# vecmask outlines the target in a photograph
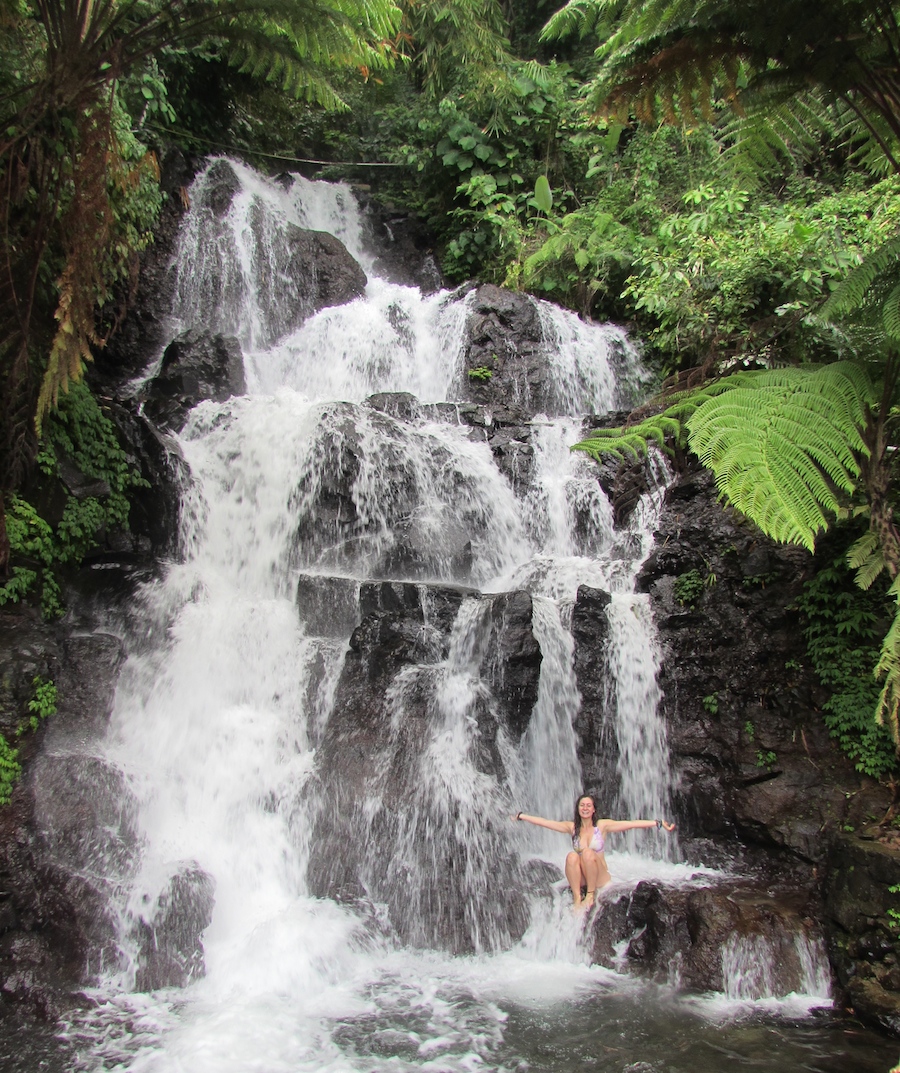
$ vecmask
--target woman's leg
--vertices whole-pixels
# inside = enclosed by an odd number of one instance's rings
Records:
[[[585,850],[582,855],[583,860],[582,865],[587,883],[587,894],[584,902],[586,909],[594,904],[594,894],[596,890],[602,889],[612,882],[606,862],[604,853],[598,853],[592,850]]]
[[[581,906],[582,902],[581,888],[586,881],[582,866],[582,855],[570,850],[566,858],[565,874],[573,894],[573,903],[576,908]]]
[[[598,885],[600,874],[600,861],[599,856],[595,851],[588,849],[582,853],[582,866],[585,876],[587,891],[584,901],[585,907],[590,908],[594,903],[594,896]]]

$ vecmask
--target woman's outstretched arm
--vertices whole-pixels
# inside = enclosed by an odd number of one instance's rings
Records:
[[[523,821],[561,833],[571,835],[574,829],[574,825],[573,821],[554,821],[520,812],[512,817],[514,820]]]
[[[624,831],[639,828],[661,828],[669,832],[675,829],[675,824],[662,820],[653,819],[623,820],[602,819],[598,821],[598,825],[603,833]]]

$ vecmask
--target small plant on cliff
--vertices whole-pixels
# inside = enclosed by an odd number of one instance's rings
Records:
[[[797,604],[806,621],[804,632],[812,665],[822,684],[830,690],[830,696],[823,706],[824,720],[831,734],[860,771],[874,777],[892,776],[896,771],[897,757],[889,728],[876,722],[875,714],[880,688],[874,675],[886,622],[893,614],[883,584],[875,583],[867,591],[856,587],[846,559],[846,543],[842,541],[834,559],[806,583]]]
[[[702,698],[702,703],[704,708],[710,715],[717,715],[719,703],[718,693],[713,693]]]
[[[18,750],[11,747],[4,736],[0,733],[0,806],[9,803],[13,787],[21,772],[21,767],[18,761]]]
[[[63,612],[58,575],[59,568],[66,565],[77,566],[109,528],[127,528],[129,508],[128,491],[146,485],[119,444],[112,421],[104,414],[86,384],[79,382],[60,398],[58,409],[47,418],[37,462],[44,477],[54,482],[60,481],[60,460],[71,462],[83,475],[105,484],[109,490],[102,495],[79,498],[67,494],[60,520],[53,526],[32,503],[19,495],[11,494],[7,507],[7,529],[10,547],[9,579],[0,588],[0,605],[17,602],[30,595],[37,595],[45,618],[55,618]]]
[[[470,379],[484,382],[490,380],[492,377],[493,373],[491,369],[485,366],[479,366],[468,370],[468,375]]]
[[[28,704],[30,714],[26,722],[20,725],[16,733],[20,737],[27,729],[35,730],[39,727],[39,721],[57,713],[58,692],[53,680],[45,680],[40,676],[34,676],[33,681],[33,692],[32,697]]]
[[[33,692],[28,704],[29,716],[20,723],[15,732],[15,737],[19,738],[27,732],[37,730],[41,720],[55,714],[57,710],[58,692],[53,680],[46,680],[37,674],[32,680]],[[4,735],[0,734],[0,805],[9,804],[13,788],[21,773],[21,766],[18,760],[18,749],[11,746]]]
[[[693,609],[697,601],[702,594],[704,587],[704,580],[700,573],[697,569],[692,569],[676,577],[674,584],[674,594],[678,603]]]

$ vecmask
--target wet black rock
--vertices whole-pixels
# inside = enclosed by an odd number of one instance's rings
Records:
[[[610,788],[617,785],[616,767],[618,759],[615,731],[608,701],[607,645],[609,633],[607,609],[612,600],[608,592],[587,586],[579,586],[572,614],[572,629],[574,641],[574,669],[581,700],[575,725],[580,747],[579,752],[583,775],[583,785],[595,795],[597,806],[607,815],[613,804]]]
[[[532,603],[525,592],[486,596],[456,587],[381,581],[360,586],[360,617],[335,693],[334,709],[318,749],[323,782],[323,804],[312,834],[309,882],[315,895],[385,903],[391,927],[405,942],[463,952],[520,937],[527,921],[522,886],[511,879],[518,874],[519,860],[509,851],[508,817],[486,816],[477,807],[479,779],[507,778],[502,742],[518,738],[536,699],[541,655],[531,625]],[[452,714],[457,689],[463,690],[472,794],[462,800],[454,798],[440,778],[440,734],[456,732]],[[467,617],[465,661],[453,671],[446,663],[459,616]],[[375,854],[336,853],[334,848],[360,842],[361,817],[365,817],[364,842],[381,849]],[[502,901],[489,896],[499,867],[510,878]],[[440,881],[423,889],[413,875],[434,874]],[[430,834],[426,840],[418,828],[427,822]]]
[[[535,302],[527,295],[488,284],[477,288],[469,299],[464,360],[465,384],[464,390],[472,401],[489,405],[495,402],[522,407],[532,412],[549,409],[547,403],[551,394],[548,368],[543,349],[543,331]]]
[[[241,188],[240,181],[232,166],[225,160],[220,160],[212,165],[207,174],[207,182],[203,189],[198,207],[206,208],[212,212],[215,217],[222,218],[227,214],[234,198]]]
[[[443,280],[434,252],[434,238],[424,222],[409,213],[400,212],[370,197],[365,189],[357,189],[357,198],[364,210],[369,232],[369,243],[376,254],[373,267],[378,276],[398,284],[417,287],[425,294],[431,294],[443,288]]]
[[[246,388],[241,348],[236,338],[212,333],[204,330],[192,329],[183,333],[170,343],[164,353],[160,370],[145,389],[145,411],[158,426],[179,429],[184,422],[188,410],[202,400],[224,401],[236,395],[243,394]]]
[[[899,903],[895,891],[900,883],[900,840],[893,831],[874,828],[857,834],[842,833],[833,840],[824,879],[825,924],[830,956],[845,999],[862,1019],[896,1035],[900,1035],[900,946],[894,914]]]
[[[856,771],[829,736],[818,707],[818,685],[809,669],[799,614],[794,604],[813,561],[804,549],[774,544],[719,504],[712,475],[703,470],[684,473],[667,491],[652,553],[639,573],[638,588],[650,594],[663,654],[661,671],[662,705],[677,782],[677,812],[687,834],[726,837],[737,833],[748,844],[786,852],[798,860],[823,863],[834,834],[872,811],[882,814],[888,803],[884,791]]]
[[[91,981],[102,961],[113,965],[117,956],[117,925],[109,902],[116,879],[131,873],[137,842],[131,798],[120,772],[81,749],[106,724],[122,655],[120,641],[109,635],[68,635],[63,627],[52,628],[22,613],[5,613],[0,620],[0,663],[3,667],[3,731],[27,721],[35,674],[55,682],[58,692],[58,712],[19,739],[19,759],[26,773],[13,789],[11,803],[0,808],[0,975],[3,995],[40,1013],[58,1010],[72,988]]]
[[[202,934],[212,920],[215,886],[214,880],[194,862],[185,862],[169,880],[152,905],[146,906],[135,926],[135,937],[138,942],[138,961],[135,979],[136,990],[147,991],[167,987],[182,987],[205,974]]]
[[[595,962],[697,992],[730,990],[734,997],[757,998],[809,991],[816,964],[816,943],[821,947],[821,934],[813,924],[818,906],[807,890],[782,888],[778,893],[747,879],[717,879],[672,888],[656,881],[642,881],[631,891],[616,895],[614,888],[603,895],[589,923]]]

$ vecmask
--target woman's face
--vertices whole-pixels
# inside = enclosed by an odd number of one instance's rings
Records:
[[[578,809],[579,815],[583,818],[590,819],[595,810],[593,799],[589,797],[584,797],[579,800]]]

